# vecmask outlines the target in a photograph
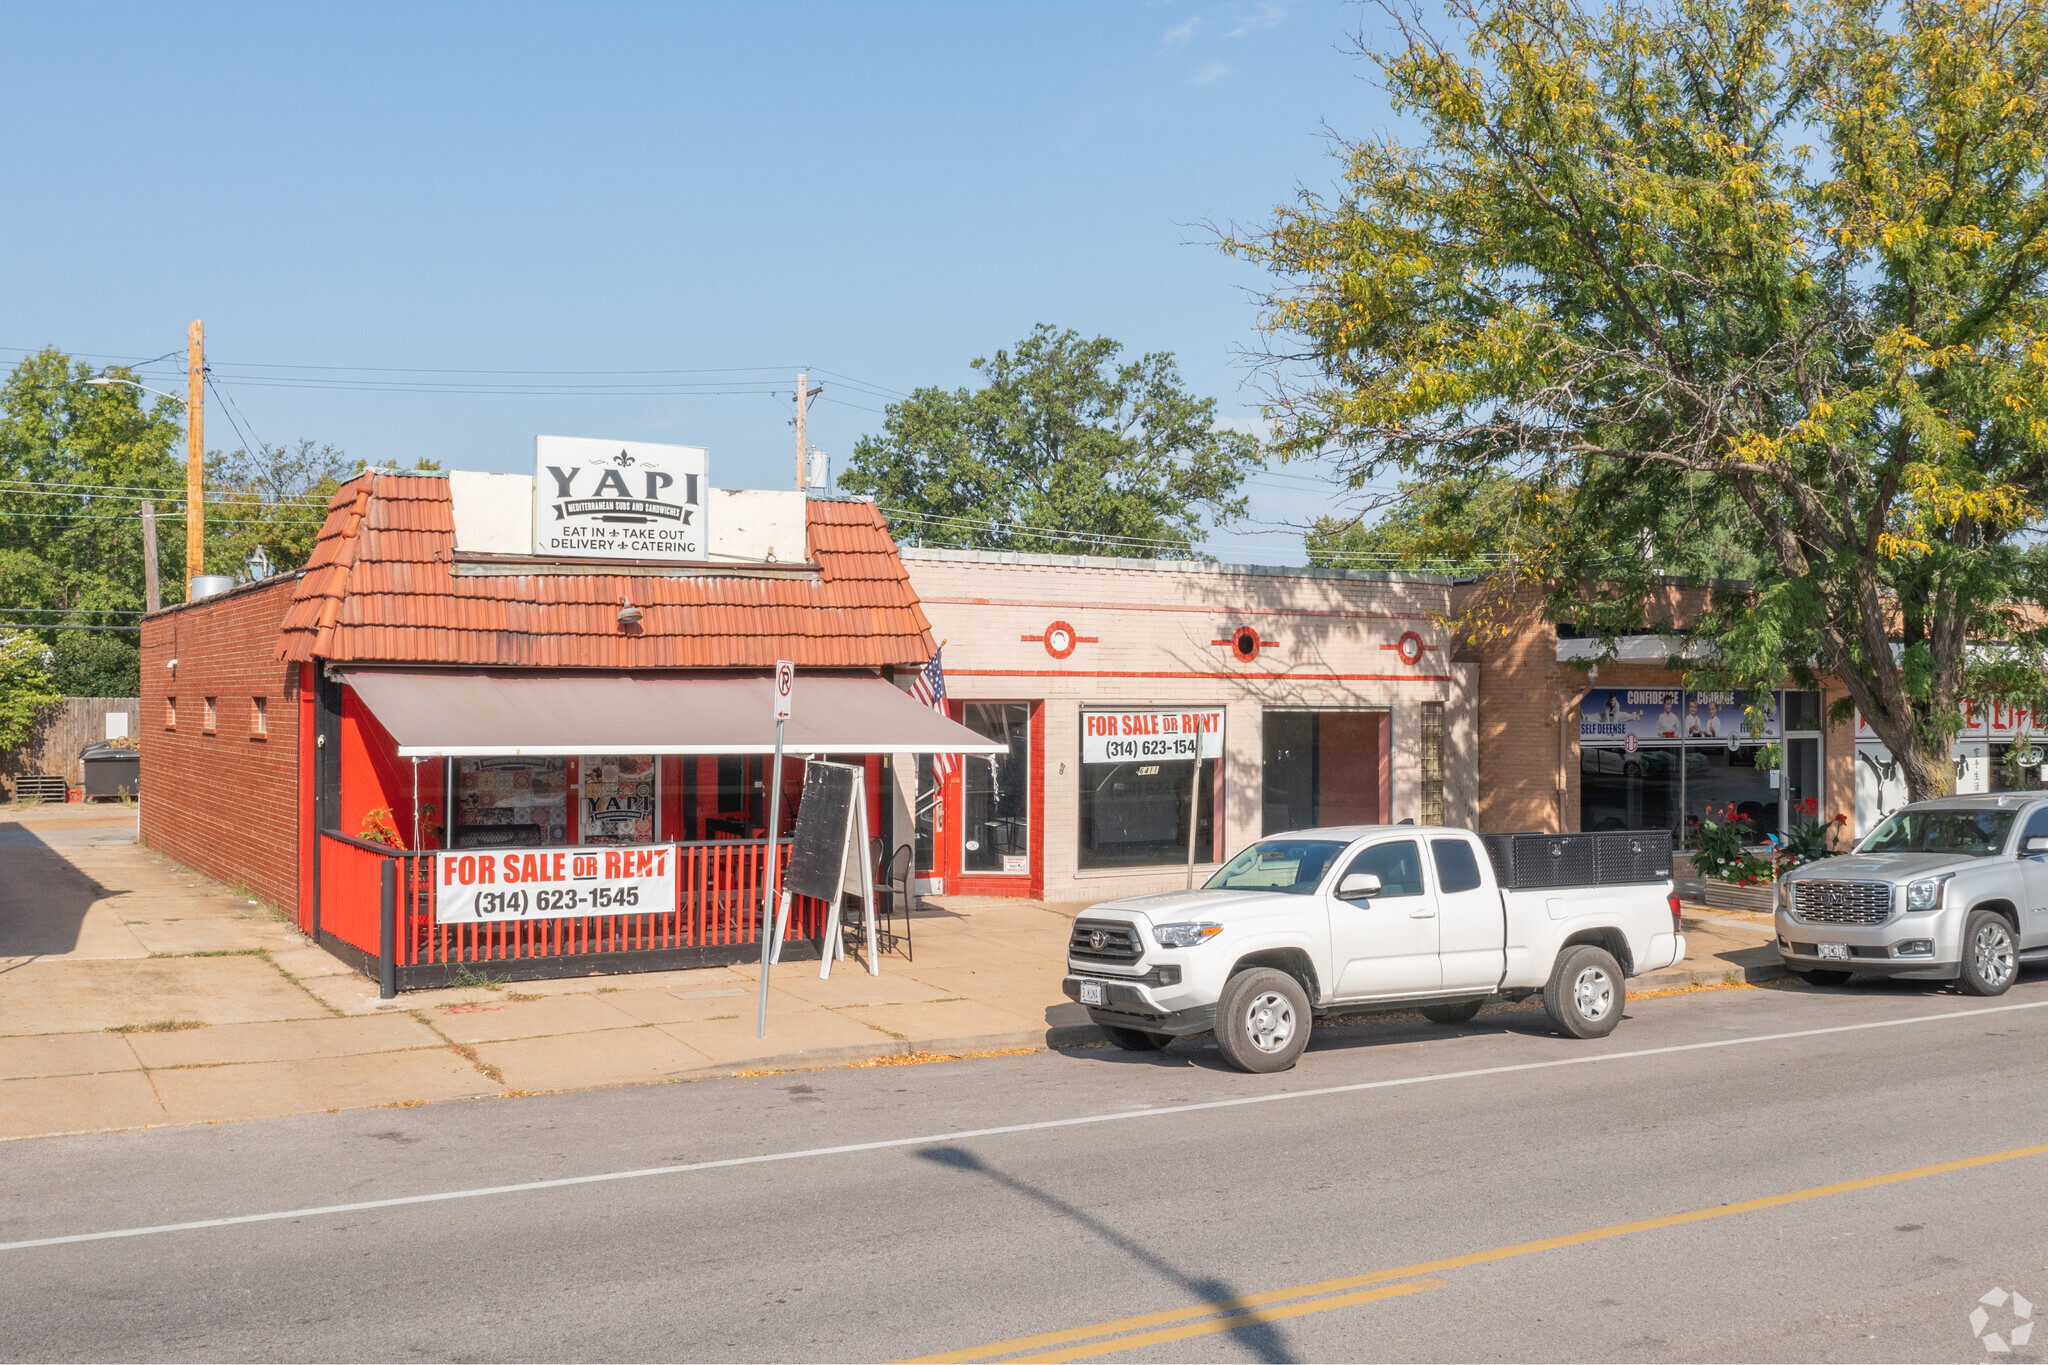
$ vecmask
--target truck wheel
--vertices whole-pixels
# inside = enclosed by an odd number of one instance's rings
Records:
[[[1801,980],[1810,985],[1825,987],[1838,986],[1846,983],[1851,979],[1852,973],[1838,970],[1810,970],[1795,973]]]
[[[1122,1050],[1142,1052],[1147,1051],[1162,1051],[1172,1040],[1170,1035],[1152,1033],[1098,1022],[1098,1026],[1113,1044]]]
[[[1301,985],[1290,975],[1272,968],[1250,968],[1231,977],[1218,1002],[1214,1032],[1221,1051],[1232,1065],[1245,1072],[1266,1073],[1291,1069],[1308,1042],[1312,1019],[1310,1003]]]
[[[1603,949],[1588,943],[1566,949],[1559,957],[1544,992],[1545,1012],[1554,1026],[1564,1035],[1584,1039],[1603,1037],[1612,1032],[1621,1017],[1626,998],[1625,979],[1615,958]]]
[[[1421,1011],[1425,1018],[1439,1025],[1451,1026],[1462,1025],[1475,1017],[1483,1005],[1483,1001],[1468,1001],[1457,1003],[1422,1006]]]
[[[2010,923],[1996,913],[1980,910],[1971,912],[1965,923],[1960,979],[1963,991],[1976,996],[1994,996],[2002,994],[2010,988],[2017,976],[2017,950]]]

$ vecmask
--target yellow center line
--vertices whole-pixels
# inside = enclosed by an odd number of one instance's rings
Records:
[[[1425,1279],[1278,1307],[1262,1308],[1186,1325],[1043,1354],[1020,1357],[1013,1365],[1021,1365],[1025,1362],[1065,1362],[1136,1349],[1140,1347],[1230,1331],[1241,1327],[1261,1324],[1449,1286],[1445,1280]]]
[[[905,1365],[981,1361],[1064,1344],[1294,1300],[1578,1246],[1644,1232],[1686,1225],[2047,1154],[2046,1143],[1620,1224],[1407,1265],[1166,1310],[917,1358]],[[1071,1359],[1129,1349],[1123,1341],[1100,1343],[1076,1354],[1041,1359]]]

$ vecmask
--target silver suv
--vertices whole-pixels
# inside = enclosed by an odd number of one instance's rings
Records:
[[[1778,949],[1787,969],[1813,984],[1841,984],[1857,972],[1926,980],[1958,979],[1965,992],[1988,996],[2009,990],[2022,963],[2048,961],[2048,793],[1950,797],[1909,805],[1889,817],[1849,854],[1806,864],[1779,882],[1775,917]]]

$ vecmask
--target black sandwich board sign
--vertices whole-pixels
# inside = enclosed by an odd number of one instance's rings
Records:
[[[868,857],[869,840],[863,786],[864,770],[856,766],[812,760],[806,763],[804,785],[789,859],[784,871],[774,939],[774,955],[778,957],[793,895],[803,895],[822,900],[830,907],[821,954],[820,978],[829,978],[832,961],[845,955],[839,913],[845,893],[857,894],[862,899],[867,968],[871,975],[880,975],[874,918],[875,889]]]

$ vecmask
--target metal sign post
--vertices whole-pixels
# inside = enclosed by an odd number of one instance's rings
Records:
[[[756,1037],[766,1038],[770,967],[782,926],[781,918],[774,913],[781,876],[778,832],[785,722],[791,717],[794,665],[792,661],[777,661],[775,678],[775,706],[776,732],[770,790],[770,808],[765,855],[768,875],[763,878],[760,975]]]
[[[1187,890],[1194,890],[1199,804],[1200,781],[1204,759],[1221,757],[1221,712],[1217,716],[1218,728],[1212,732],[1205,728],[1205,720],[1201,713],[1195,713],[1198,741],[1192,768],[1190,795]]]

